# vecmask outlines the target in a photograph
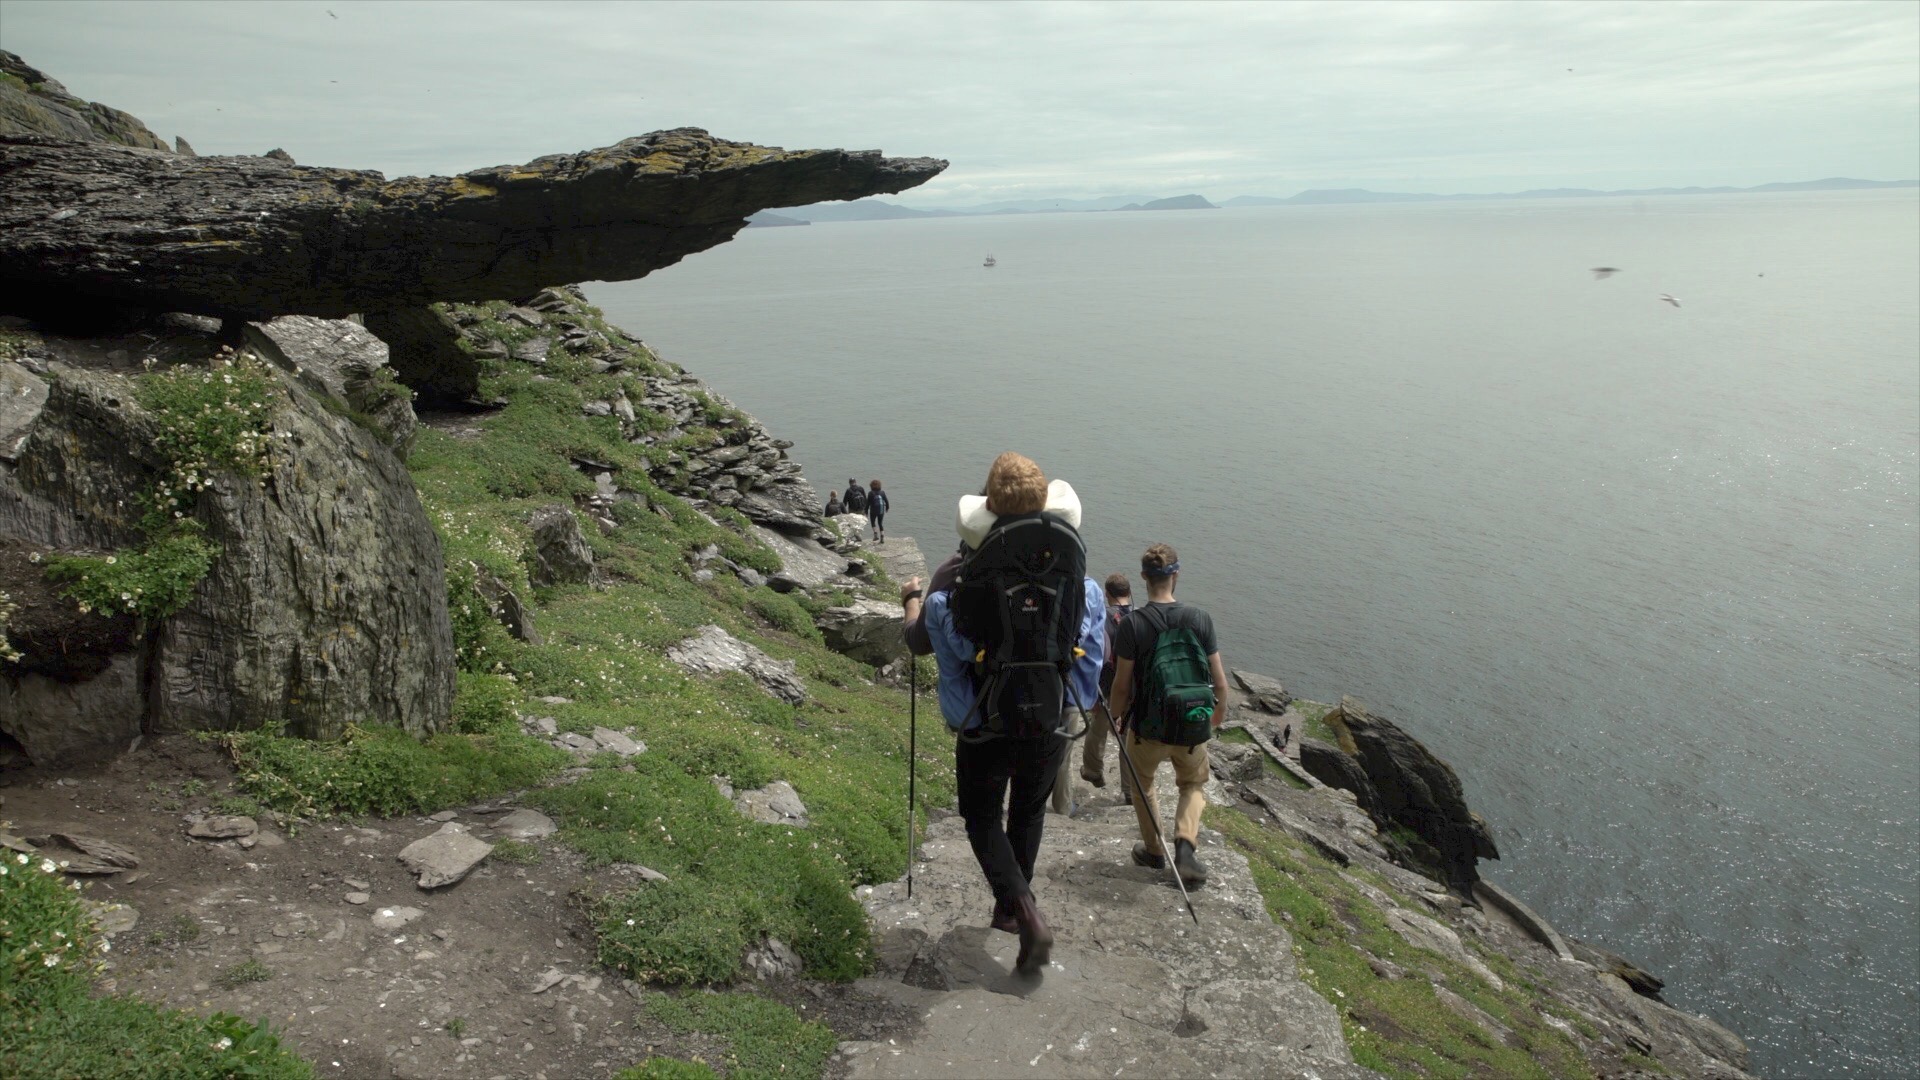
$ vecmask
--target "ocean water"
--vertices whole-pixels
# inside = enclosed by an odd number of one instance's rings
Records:
[[[1181,550],[1182,597],[1212,610],[1228,663],[1274,675],[1316,700],[1351,694],[1405,725],[1457,768],[1472,804],[1493,823],[1504,859],[1481,867],[1569,933],[1613,948],[1667,979],[1669,1001],[1720,1020],[1749,1041],[1762,1074],[1873,1077],[1911,1073],[1920,1054],[1920,844],[1920,197],[1912,191],[957,218],[758,229],[641,281],[589,287],[609,316],[767,422],[823,489],[879,476],[893,497],[892,530],[943,556],[957,495],[977,489],[994,454],[1018,448],[1082,493],[1093,573],[1132,569],[1150,541]]]

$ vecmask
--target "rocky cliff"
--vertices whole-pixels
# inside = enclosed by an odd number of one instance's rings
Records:
[[[543,288],[556,281],[637,277],[730,237],[763,207],[897,191],[929,179],[945,162],[836,150],[789,151],[718,140],[694,128],[652,133],[601,149],[446,177],[387,179],[376,173],[297,166],[286,156],[204,158],[170,152],[133,117],[76,98],[13,54],[0,54],[0,502],[0,611],[0,751],[42,765],[109,754],[145,732],[266,727],[320,739],[369,720],[427,734],[448,724],[454,689],[454,652],[441,547],[402,462],[418,425],[412,404],[495,409],[479,392],[485,371],[507,359],[633,372],[631,386],[585,407],[622,424],[664,482],[765,525],[805,535],[819,529],[818,501],[780,442],[641,345],[575,310],[579,294]],[[513,301],[454,315],[436,301]]]

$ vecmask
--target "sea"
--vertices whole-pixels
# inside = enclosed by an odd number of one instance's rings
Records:
[[[1920,192],[1906,190],[980,216],[760,228],[638,281],[587,286],[610,317],[789,439],[819,491],[880,478],[891,496],[890,535],[914,536],[935,562],[951,550],[956,497],[979,489],[994,455],[1014,448],[1076,486],[1093,574],[1133,570],[1149,542],[1179,549],[1182,598],[1211,610],[1228,665],[1273,675],[1310,700],[1355,698],[1406,727],[1456,768],[1472,805],[1492,823],[1503,858],[1480,868],[1568,933],[1615,950],[1666,979],[1670,1003],[1717,1019],[1747,1040],[1760,1075],[1840,1077],[1913,1075],[1920,1057]]]

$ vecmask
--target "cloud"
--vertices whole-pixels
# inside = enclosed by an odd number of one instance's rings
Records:
[[[1203,182],[1210,197],[1351,185],[1447,191],[1566,185],[1746,184],[1838,174],[1900,179],[1920,175],[1920,6],[1902,2],[1823,3],[749,4],[719,3],[122,3],[89,5],[83,21],[71,4],[8,0],[0,40],[84,96],[128,109],[166,135],[182,133],[203,152],[258,153],[282,145],[304,162],[405,172],[449,172],[600,145],[656,128],[693,125],[726,137],[790,146],[845,146],[951,158],[950,173],[902,199],[915,205],[1016,196],[1181,193]]]

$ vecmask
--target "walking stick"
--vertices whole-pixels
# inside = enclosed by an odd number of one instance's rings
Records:
[[[916,787],[917,769],[917,664],[910,652],[909,657],[910,709],[909,789],[907,852],[907,898],[912,899],[917,799]]]
[[[1196,926],[1200,924],[1187,889],[1174,863],[1173,854],[1166,843],[1157,820],[1157,813],[1142,785],[1140,778],[1126,747],[1126,732],[1123,723],[1113,718],[1111,710],[1102,692],[1101,705],[1107,708],[1110,723],[1115,725],[1116,746],[1121,761],[1133,783],[1132,794],[1146,815],[1155,837],[1165,856],[1166,865],[1171,872],[1190,916]]]

